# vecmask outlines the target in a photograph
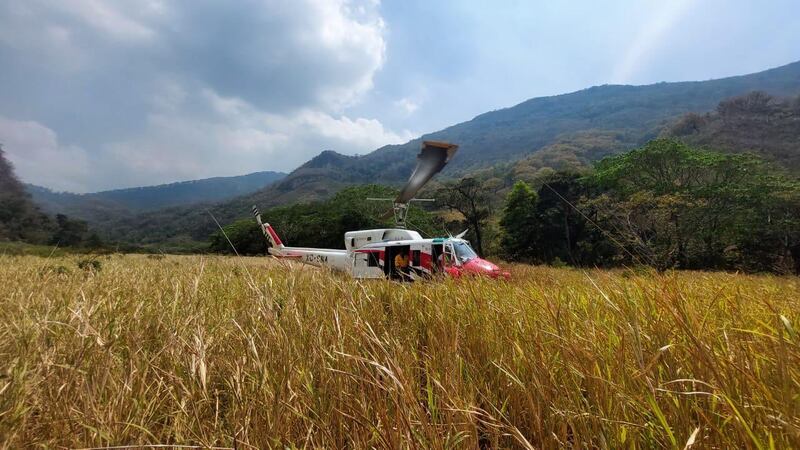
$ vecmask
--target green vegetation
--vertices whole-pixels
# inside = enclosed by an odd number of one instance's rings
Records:
[[[795,173],[800,173],[800,153],[798,149],[800,126],[800,95],[793,98],[782,98],[769,95],[763,92],[753,92],[747,95],[726,99],[719,104],[715,111],[704,114],[688,114],[664,131],[663,135],[676,137],[692,145],[723,150],[727,152],[753,152],[770,161]]]
[[[250,255],[265,255],[267,251],[267,242],[263,235],[261,230],[255,220],[251,218],[249,219],[241,219],[231,224],[226,226],[220,231],[212,235],[209,247],[209,251],[216,253],[227,254]]]
[[[347,186],[376,182],[396,186],[404,183],[413,169],[421,141],[427,139],[451,141],[460,145],[459,153],[441,175],[454,179],[469,177],[485,180],[477,174],[489,172],[494,182],[502,182],[508,190],[518,180],[536,184],[553,170],[574,169],[578,166],[589,166],[603,157],[624,152],[637,147],[658,136],[678,118],[690,112],[701,113],[713,110],[721,101],[757,90],[780,96],[797,96],[800,92],[800,62],[756,74],[702,82],[662,83],[646,86],[599,86],[564,95],[531,99],[512,107],[482,114],[469,121],[426,135],[402,145],[389,145],[362,156],[347,156],[326,150],[281,180],[259,191],[212,205],[189,205],[148,212],[131,217],[116,217],[111,214],[96,222],[106,240],[151,245],[178,237],[195,243],[204,241],[218,228],[207,212],[210,210],[222,224],[229,224],[246,216],[253,203],[265,208],[325,200]],[[800,114],[792,108],[793,118],[782,119],[785,126],[773,142],[783,142],[780,146],[764,147],[762,154],[766,155],[773,150],[797,154],[792,147],[798,138],[798,127],[792,127]],[[760,136],[730,133],[732,145],[760,152]],[[729,151],[727,145],[713,145],[718,150]],[[752,116],[743,116],[742,120],[759,120]],[[788,159],[775,157],[780,164]],[[726,144],[724,137],[716,141]]]
[[[0,241],[21,241],[41,242],[45,241],[50,233],[51,224],[49,218],[40,212],[15,175],[11,164],[6,158],[1,145],[0,148]]]
[[[467,177],[452,183],[447,183],[436,191],[437,201],[449,210],[458,212],[464,219],[464,223],[468,230],[478,255],[484,255],[483,236],[486,225],[492,213],[488,194],[479,181],[471,177]]]
[[[504,231],[501,244],[503,249],[506,253],[505,257],[510,260],[523,260],[533,253],[537,245],[536,234],[531,232],[537,227],[536,207],[538,200],[538,195],[524,182],[518,181],[508,195],[501,219],[500,225]]]
[[[262,214],[263,219],[271,224],[286,245],[319,247],[326,248],[344,248],[344,233],[351,230],[394,227],[393,218],[382,218],[391,207],[391,201],[367,201],[366,198],[393,198],[398,194],[395,189],[378,185],[363,185],[343,189],[327,201],[300,204],[269,209]],[[250,217],[235,222],[223,228],[224,233],[219,231],[211,237],[210,251],[221,253],[233,253],[232,243],[239,254],[248,255],[264,254],[266,250],[266,242],[254,219]],[[431,214],[419,208],[413,207],[409,210],[408,221],[409,226],[427,236],[443,235],[443,225]]]
[[[23,255],[31,255],[44,257],[55,256],[63,256],[73,251],[75,249],[68,249],[47,245],[32,244],[20,241],[8,242],[0,241],[0,255],[14,255],[18,256]]]
[[[5,157],[2,147],[0,147],[0,251],[12,254],[53,254],[54,248],[61,247],[81,248],[83,250],[94,250],[102,248],[105,244],[96,233],[90,231],[85,221],[72,219],[62,214],[56,215],[55,221],[40,211],[14,173],[12,165]],[[44,247],[45,244],[53,247]]]
[[[56,228],[53,235],[50,239],[50,244],[69,247],[75,247],[88,244],[96,248],[102,246],[102,242],[99,239],[96,234],[90,234],[87,223],[79,220],[73,220],[62,214],[56,215]]]
[[[640,143],[633,134],[616,131],[596,130],[592,129],[561,136],[553,143],[513,163],[508,170],[510,180],[520,180],[529,183],[537,184],[555,171],[581,170],[591,168],[594,163],[606,157],[632,150]]]
[[[800,285],[797,278],[693,272],[644,272],[561,269],[511,265],[511,282],[471,279],[401,285],[386,281],[361,282],[308,267],[294,271],[294,264],[265,258],[113,256],[102,257],[102,271],[77,269],[78,258],[0,257],[0,362],[0,446],[7,448],[78,448],[138,444],[176,444],[238,448],[363,448],[388,447],[451,448],[681,448],[694,437],[694,448],[798,448],[800,369]]]
[[[800,273],[800,184],[755,155],[740,153],[720,153],[694,148],[675,140],[658,139],[637,150],[603,159],[592,168],[579,172],[557,171],[538,178],[538,192],[521,180],[507,194],[503,208],[494,208],[498,192],[492,183],[469,177],[430,188],[442,208],[457,213],[437,222],[430,213],[415,209],[409,222],[426,235],[446,235],[445,226],[453,233],[469,228],[469,237],[479,253],[514,261],[590,267],[606,267],[647,265],[663,270],[672,268],[687,269],[740,270],[750,272]],[[391,226],[389,222],[379,219],[388,205],[365,202],[366,197],[392,197],[396,193],[388,187],[372,185],[346,188],[328,201],[272,208],[264,214],[289,245],[340,248],[345,231]],[[226,228],[229,237],[241,254],[264,254],[265,242],[252,219],[241,220]],[[212,238],[211,252],[231,253],[231,246],[220,232]]]
[[[658,268],[731,269],[754,271],[800,272],[800,183],[784,176],[756,156],[745,154],[725,154],[696,149],[673,140],[653,140],[643,148],[605,159],[596,164],[594,172],[584,175],[558,173],[542,184],[537,200],[532,199],[524,185],[518,185],[509,195],[501,224],[505,230],[504,248],[510,256],[523,260],[550,263],[560,260],[576,265],[595,266],[648,264]],[[522,243],[517,236],[528,236]],[[532,208],[520,205],[536,203]]]

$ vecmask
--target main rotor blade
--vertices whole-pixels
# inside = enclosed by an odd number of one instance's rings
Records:
[[[458,149],[457,145],[445,142],[431,141],[424,141],[420,152],[417,157],[418,160],[416,168],[396,199],[394,203],[408,203],[425,184],[436,174],[441,171],[454,155]]]

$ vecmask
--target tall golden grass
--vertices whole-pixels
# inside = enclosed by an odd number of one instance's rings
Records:
[[[164,444],[245,449],[289,447],[348,448],[559,448],[800,448],[800,283],[797,278],[690,272],[666,273],[559,269],[513,265],[511,281],[469,280],[400,284],[384,281],[358,281],[315,269],[292,270],[267,258],[113,256],[79,270],[76,258],[0,257],[0,437],[3,448],[42,447],[98,447]]]

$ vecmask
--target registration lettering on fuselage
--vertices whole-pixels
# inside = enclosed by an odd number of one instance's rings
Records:
[[[321,264],[327,263],[328,259],[328,255],[308,254],[305,257],[306,262]]]

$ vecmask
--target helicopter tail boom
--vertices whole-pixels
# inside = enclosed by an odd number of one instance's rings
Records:
[[[264,223],[262,220],[261,215],[256,206],[253,206],[253,213],[262,232],[271,244],[271,248],[269,250],[271,254],[280,254],[285,247],[278,235],[269,223]]]

